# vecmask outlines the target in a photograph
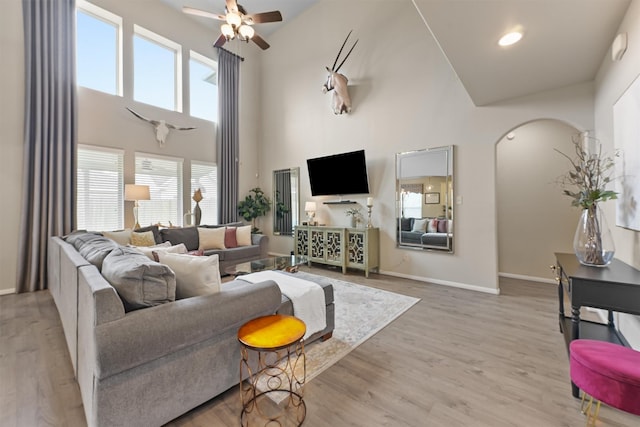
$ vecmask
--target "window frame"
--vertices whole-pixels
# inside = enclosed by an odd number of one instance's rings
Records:
[[[133,28],[133,41],[132,46],[135,46],[135,37],[139,37],[151,43],[157,44],[161,47],[171,50],[175,52],[174,61],[174,109],[172,111],[183,113],[183,87],[182,62],[182,45],[134,23]],[[132,48],[132,55],[133,61],[132,65],[134,88],[133,86],[132,98],[134,101],[143,103],[148,105],[152,105],[157,108],[164,108],[164,107],[152,104],[148,104],[143,101],[135,99],[135,48]]]
[[[212,120],[207,119],[202,117],[193,115],[191,89],[192,85],[191,76],[191,60],[199,63],[207,67],[211,67],[217,75],[219,71],[218,68],[218,61],[201,54],[195,51],[190,49],[189,52],[189,115],[196,118],[209,121],[216,123],[218,122],[218,117],[216,117]],[[219,106],[217,106],[216,111],[219,115]]]
[[[115,96],[123,97],[124,92],[123,45],[123,18],[109,11],[99,7],[85,0],[76,0],[76,18],[79,11],[105,23],[116,27],[116,87]],[[86,87],[89,89],[99,91],[103,93],[108,93],[90,87]]]

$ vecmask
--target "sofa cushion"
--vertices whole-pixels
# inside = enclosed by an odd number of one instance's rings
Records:
[[[112,240],[99,234],[84,232],[77,232],[69,235],[65,240],[72,245],[87,261],[95,266],[100,270],[102,270],[103,262],[107,255],[113,250],[118,247],[118,244]]]
[[[440,220],[438,220],[437,231],[437,232],[442,233],[447,233],[448,231],[448,220],[444,219]]]
[[[236,232],[236,240],[238,246],[249,246],[252,244],[251,231],[252,226],[248,225],[246,226],[237,227]]]
[[[110,231],[102,231],[102,235],[114,241],[120,245],[126,245],[130,243],[130,241],[132,230],[130,229],[124,229],[126,230]]]
[[[439,221],[435,218],[433,218],[428,220],[427,228],[426,232],[429,233],[437,233],[438,231],[438,225]]]
[[[104,259],[102,273],[105,278],[116,290],[123,301],[126,311],[167,303],[175,300],[176,284],[175,273],[167,266],[153,261],[133,247],[117,247]]]
[[[225,249],[225,227],[211,228],[202,228],[198,227],[199,245],[197,249],[201,250],[216,249]]]
[[[210,250],[204,251],[204,255],[208,255],[208,256],[216,254],[219,256],[219,261],[223,261],[228,262],[236,260],[244,260],[247,258],[259,259],[261,256],[260,246],[253,245],[251,246],[246,246],[233,248],[229,248],[224,250]]]
[[[146,247],[155,245],[156,244],[154,236],[152,231],[147,231],[143,232],[133,231],[130,237],[130,244],[136,246],[146,246]]]
[[[198,232],[196,227],[185,227],[183,228],[169,228],[160,230],[161,237],[163,242],[169,241],[173,245],[184,243],[188,251],[199,249],[199,239]]]
[[[157,253],[159,262],[170,267],[176,276],[176,299],[180,299],[215,293],[219,292],[221,281],[217,255],[213,255],[208,257],[161,252]]]

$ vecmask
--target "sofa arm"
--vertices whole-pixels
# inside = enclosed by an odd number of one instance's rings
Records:
[[[261,234],[252,234],[251,236],[253,245],[257,245],[261,248],[260,249],[261,258],[265,258],[268,257],[268,243],[269,239],[268,236]]]
[[[96,377],[105,378],[135,367],[193,345],[215,337],[231,329],[237,330],[243,323],[258,316],[275,313],[281,301],[281,293],[277,283],[270,281],[252,284],[239,281],[225,284],[219,293],[183,299],[174,302],[130,312],[122,319],[100,325],[96,329]]]

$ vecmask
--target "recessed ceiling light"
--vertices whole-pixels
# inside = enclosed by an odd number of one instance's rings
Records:
[[[512,32],[508,33],[501,37],[498,43],[499,45],[503,47],[512,45],[516,43],[521,40],[522,36],[523,36],[521,32]]]

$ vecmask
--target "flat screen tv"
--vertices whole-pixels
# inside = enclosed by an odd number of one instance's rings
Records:
[[[364,150],[349,152],[316,158],[308,159],[307,162],[312,196],[337,195],[360,194],[365,194],[369,193],[368,179]]]

